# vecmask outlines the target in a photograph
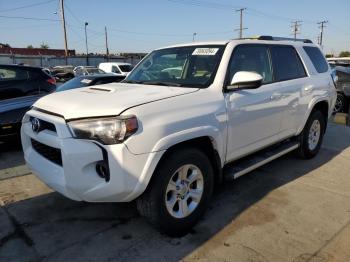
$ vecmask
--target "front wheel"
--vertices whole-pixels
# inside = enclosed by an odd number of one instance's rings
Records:
[[[194,149],[183,149],[175,151],[163,159],[153,176],[151,183],[144,194],[137,200],[137,207],[141,215],[145,216],[151,223],[162,231],[171,236],[182,236],[187,233],[198,221],[203,214],[209,202],[213,189],[213,169],[207,156],[199,150]]]
[[[311,113],[308,119],[302,132],[298,137],[300,144],[299,148],[297,150],[297,155],[302,158],[309,159],[315,156],[319,151],[322,143],[326,125],[326,118],[321,111],[316,110]]]

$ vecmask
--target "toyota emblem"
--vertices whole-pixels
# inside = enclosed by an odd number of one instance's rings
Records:
[[[39,132],[41,127],[40,120],[37,118],[32,118],[31,122],[32,126],[32,131],[36,133],[38,133]]]

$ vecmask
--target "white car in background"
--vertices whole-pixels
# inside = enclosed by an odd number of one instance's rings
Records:
[[[74,76],[90,75],[99,74],[105,74],[106,72],[94,66],[78,66],[73,69]]]
[[[127,76],[129,72],[133,69],[133,67],[130,63],[116,62],[105,62],[99,64],[99,68],[108,73],[113,73],[117,75],[123,76]]]
[[[301,157],[307,159],[314,157],[320,149],[328,120],[332,113],[336,98],[336,91],[329,66],[319,48],[308,40],[291,41],[266,36],[258,39],[250,39],[213,42],[198,42],[157,49],[144,58],[122,83],[99,85],[50,94],[37,101],[23,119],[21,134],[25,160],[36,175],[52,188],[71,199],[92,202],[128,202],[136,199],[139,212],[158,228],[172,236],[184,235],[200,219],[209,203],[214,186],[225,178],[229,180],[235,179],[293,150]]]

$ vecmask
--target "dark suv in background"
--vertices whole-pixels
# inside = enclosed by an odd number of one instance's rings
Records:
[[[23,96],[43,94],[48,94],[56,89],[56,82],[54,78],[42,70],[44,69],[37,67],[14,65],[0,65],[0,100],[19,97]]]
[[[16,135],[19,133],[22,118],[25,113],[32,105],[32,104],[42,96],[52,92],[56,90],[56,82],[54,78],[46,73],[42,68],[36,67],[17,65],[0,65],[0,141],[6,139],[11,136]]]

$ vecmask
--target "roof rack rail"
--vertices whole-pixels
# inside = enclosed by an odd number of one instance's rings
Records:
[[[261,35],[263,36],[252,37],[244,38],[245,39],[266,40],[275,41],[296,41],[306,43],[314,43],[311,40],[307,39],[298,39],[283,37],[277,37],[265,35]]]

